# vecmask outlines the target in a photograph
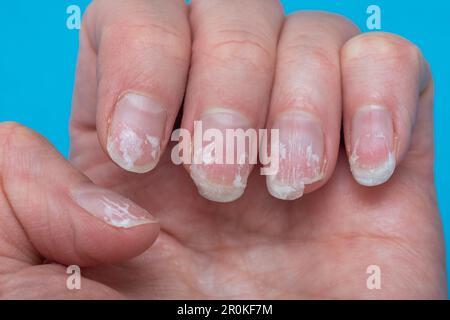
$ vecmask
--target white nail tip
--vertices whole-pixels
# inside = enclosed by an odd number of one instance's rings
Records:
[[[368,187],[380,185],[388,181],[394,172],[396,164],[395,156],[390,152],[388,155],[387,160],[379,166],[372,168],[365,168],[361,167],[358,163],[358,157],[353,155],[350,158],[350,165],[353,176],[358,183],[364,186],[368,186]]]
[[[203,197],[211,201],[225,203],[232,202],[240,198],[244,193],[246,186],[246,180],[238,171],[232,185],[228,186],[214,183],[210,182],[201,168],[197,165],[191,165],[191,177],[197,187],[199,193]]]
[[[296,200],[300,198],[304,195],[304,190],[307,185],[311,185],[320,181],[324,178],[324,172],[318,172],[314,178],[296,178],[294,184],[281,181],[278,180],[276,175],[271,175],[266,177],[266,182],[267,188],[270,194],[276,198],[283,200]]]
[[[291,186],[286,184],[280,183],[272,176],[267,176],[266,181],[267,187],[270,194],[274,197],[281,200],[297,200],[303,196],[304,192],[305,184],[301,183],[296,187]]]

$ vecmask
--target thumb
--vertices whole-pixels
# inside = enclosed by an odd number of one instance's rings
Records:
[[[64,264],[74,264],[85,266],[122,261],[138,255],[147,249],[155,240],[159,231],[159,225],[149,213],[131,201],[110,190],[96,186],[67,162],[45,139],[34,132],[18,124],[12,123],[1,123],[0,128],[0,222],[0,234],[6,234],[6,237],[0,237],[0,248],[4,247],[1,242],[5,238],[16,246],[14,252],[27,245],[23,241],[28,241],[42,258]],[[19,227],[6,228],[18,223]],[[21,229],[24,234],[20,235],[16,231]]]

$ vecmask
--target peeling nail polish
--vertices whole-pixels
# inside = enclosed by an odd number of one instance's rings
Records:
[[[202,126],[203,133],[210,129],[214,129],[221,133],[223,140],[223,148],[221,154],[221,160],[219,164],[216,160],[218,154],[215,143],[204,141],[202,144],[202,148],[193,150],[194,159],[198,157],[200,152],[200,162],[192,164],[190,168],[191,177],[196,185],[199,192],[204,198],[217,202],[232,202],[242,196],[245,190],[249,173],[251,167],[247,160],[248,156],[247,154],[248,150],[238,150],[236,142],[234,145],[235,148],[233,152],[234,158],[231,164],[225,160],[231,145],[226,133],[227,129],[243,129],[244,131],[250,128],[249,122],[244,116],[237,112],[222,108],[213,108],[204,113],[199,120]]]
[[[146,224],[157,223],[156,219],[143,209],[130,200],[118,194],[108,190],[94,186],[90,186],[88,187],[84,187],[72,193],[74,199],[78,205],[93,216],[114,227],[121,228],[131,228]]]
[[[271,195],[279,199],[286,200],[295,200],[303,196],[305,186],[315,183],[323,179],[324,173],[324,159],[325,155],[324,136],[323,130],[321,124],[317,118],[305,112],[296,111],[283,114],[274,122],[272,129],[279,129],[279,153],[280,159],[278,172],[274,175],[270,175],[266,177],[266,181],[268,189]]]
[[[107,148],[109,154],[112,160],[119,166],[128,171],[138,173],[144,173],[152,170],[158,162],[160,156],[162,139],[164,135],[167,115],[165,109],[149,97],[135,93],[126,93],[118,102],[115,108],[108,135]]]

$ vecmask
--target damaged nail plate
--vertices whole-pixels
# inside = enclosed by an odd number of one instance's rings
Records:
[[[393,175],[396,165],[396,160],[394,150],[394,130],[392,117],[389,110],[384,107],[375,105],[370,105],[361,108],[356,112],[352,120],[351,137],[351,155],[349,160],[352,173],[356,181],[360,184],[366,186],[376,186],[385,183]]]
[[[247,183],[248,173],[235,172],[233,181],[227,183],[230,179],[226,178],[226,174],[222,174],[222,178],[218,178],[215,182],[211,176],[214,174],[209,174],[210,170],[208,168],[204,168],[200,165],[191,165],[191,177],[196,185],[200,195],[207,199],[212,201],[225,203],[232,202],[240,198],[244,193]],[[217,178],[220,174],[216,174]]]
[[[116,106],[112,117],[108,135],[107,148],[109,154],[112,160],[119,166],[128,171],[138,173],[144,173],[152,170],[158,163],[161,151],[161,145],[165,129],[167,114],[164,108],[149,97],[140,94],[128,92],[120,99]]]
[[[315,117],[309,113],[298,111],[284,113],[276,121],[271,128],[279,130],[279,152],[280,160],[279,169],[276,175],[271,175],[266,177],[267,188],[271,195],[282,200],[296,200],[303,196],[304,190],[306,186],[317,182],[323,179],[324,175],[325,159],[325,154],[324,133],[320,121]]]
[[[108,190],[94,186],[88,186],[72,192],[72,197],[78,205],[93,216],[114,227],[126,229],[136,227],[141,225],[158,223],[156,219],[149,213],[130,200],[118,194]]]
[[[193,163],[190,167],[190,174],[200,194],[205,198],[212,201],[225,203],[235,201],[243,195],[247,184],[247,180],[250,173],[251,167],[248,162],[247,149],[242,150],[238,150],[237,143],[231,144],[227,135],[227,128],[232,130],[239,129],[246,130],[250,128],[250,124],[247,118],[240,113],[224,108],[211,108],[200,117],[199,122],[201,123],[203,132],[212,129],[223,138],[221,152],[218,152],[219,145],[208,141],[204,141],[200,144],[202,149],[193,149],[192,151],[194,158],[199,158],[199,163]],[[227,163],[226,158],[228,153],[234,155],[232,163]],[[218,163],[216,161],[219,154],[222,161]]]

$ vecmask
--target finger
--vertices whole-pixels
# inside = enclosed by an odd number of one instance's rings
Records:
[[[336,15],[316,12],[301,12],[288,17],[285,23],[278,48],[278,57],[276,75],[267,127],[279,131],[279,151],[280,159],[278,173],[266,177],[268,190],[274,197],[285,200],[294,200],[299,198],[306,192],[310,192],[325,184],[333,173],[339,149],[341,121],[340,49],[346,41],[359,32],[356,26],[342,17]]]
[[[84,29],[81,34],[80,54],[74,104],[75,108],[73,119],[75,128],[91,126],[94,120],[101,145],[115,163],[128,171],[142,173],[152,170],[156,165],[168,141],[183,98],[190,59],[190,31],[186,6],[182,0],[155,0],[103,1],[97,0],[88,8],[84,21]],[[91,70],[97,67],[96,73]],[[96,59],[96,64],[91,60]]]
[[[98,187],[71,166],[45,139],[28,129],[17,124],[4,123],[0,125],[0,173],[2,180],[0,222],[0,233],[8,235],[1,238],[0,242],[6,238],[18,248],[14,252],[22,252],[20,248],[26,246],[24,239],[28,239],[38,255],[48,260],[64,264],[75,264],[83,266],[121,261],[140,254],[154,242],[159,231],[159,225],[149,213],[131,201],[110,190]]]
[[[213,0],[198,0],[191,3],[191,22],[194,40],[192,61],[182,126],[193,133],[194,121],[202,122],[202,133],[210,129],[217,129],[225,138],[227,129],[242,129],[248,132],[247,139],[242,133],[239,139],[255,140],[255,131],[246,130],[264,127],[275,65],[276,45],[283,18],[282,11],[277,0],[231,0],[227,1]],[[251,170],[252,158],[256,154],[250,154],[249,143],[246,148],[237,148],[237,139],[229,137],[224,139],[223,153],[220,158],[217,151],[206,140],[204,145],[194,147],[194,156],[198,153],[197,147],[205,147],[200,160],[190,166],[191,177],[197,186],[201,195],[210,200],[221,202],[230,202],[240,197],[245,190],[247,178]],[[232,139],[236,140],[236,148],[231,147]],[[230,161],[225,161],[228,154]]]
[[[351,168],[354,178],[359,184],[367,186],[376,186],[387,182],[394,172],[396,165],[401,162],[409,148],[419,103],[420,93],[428,86],[430,77],[427,66],[418,48],[408,41],[398,36],[384,33],[369,33],[352,39],[344,47],[342,51],[342,69],[344,100],[344,117],[345,139]]]

